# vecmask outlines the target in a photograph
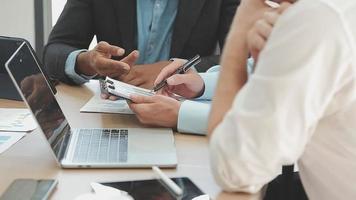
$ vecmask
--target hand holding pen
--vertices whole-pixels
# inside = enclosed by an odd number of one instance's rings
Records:
[[[187,98],[194,98],[198,96],[203,92],[204,88],[204,84],[203,80],[198,73],[194,70],[188,70],[193,66],[200,62],[200,56],[195,56],[194,58],[188,61],[181,59],[176,59],[170,64],[161,71],[154,83],[155,86],[154,91],[161,90],[158,92],[165,93],[163,92],[169,93],[173,93],[181,96]]]

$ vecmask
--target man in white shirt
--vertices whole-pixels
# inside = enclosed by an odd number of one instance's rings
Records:
[[[213,103],[209,126],[211,137],[211,157],[212,169],[218,183],[226,191],[256,192],[280,173],[281,166],[298,162],[301,179],[309,199],[325,200],[344,199],[356,199],[356,122],[356,44],[356,2],[349,0],[300,0],[284,13],[275,26],[265,47],[259,57],[254,73],[247,82],[245,65],[248,54],[246,41],[240,38],[247,38],[247,32],[265,6],[262,0],[243,0],[238,10],[227,41],[222,59],[222,68]]]

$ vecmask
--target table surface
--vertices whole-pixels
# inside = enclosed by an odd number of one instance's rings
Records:
[[[57,179],[59,183],[55,191],[51,197],[54,200],[68,200],[73,199],[79,195],[91,191],[89,184],[91,182],[105,182],[150,179],[154,177],[153,173],[151,169],[61,169],[57,164],[44,137],[38,129],[29,134],[7,151],[0,155],[0,194],[2,194],[14,179],[21,178],[48,179]],[[215,182],[211,173],[210,168],[208,149],[208,142],[207,137],[175,133],[175,141],[177,149],[178,165],[176,169],[164,169],[163,171],[171,177],[187,176],[205,192],[215,199],[259,199],[259,195],[250,195],[237,193],[231,194],[222,192]],[[143,127],[133,115],[106,114],[90,113],[80,113],[79,110],[94,94],[99,92],[97,81],[92,81],[82,86],[70,86],[63,84],[57,86],[58,92],[56,96],[70,124],[74,128],[96,128],[100,127],[109,128],[134,127]],[[23,108],[24,104],[20,102],[0,99],[0,107],[7,108]]]

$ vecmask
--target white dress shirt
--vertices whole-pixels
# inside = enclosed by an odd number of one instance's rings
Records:
[[[217,181],[225,190],[234,191],[256,192],[279,174],[282,166],[298,162],[301,179],[309,199],[316,200],[356,199],[356,16],[356,0],[300,0],[283,14],[277,23],[269,39],[265,48],[261,54],[254,73],[247,83],[235,98],[232,107],[215,130],[212,137],[210,146],[212,169]]]

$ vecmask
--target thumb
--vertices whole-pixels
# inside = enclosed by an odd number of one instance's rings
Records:
[[[139,51],[135,50],[133,51],[127,56],[120,61],[127,63],[131,68],[134,65],[139,57]]]
[[[154,85],[156,85],[158,84],[165,79],[166,79],[172,75],[175,71],[187,61],[183,59],[174,59],[174,61],[162,69],[160,73],[158,75],[155,81],[154,80]]]

